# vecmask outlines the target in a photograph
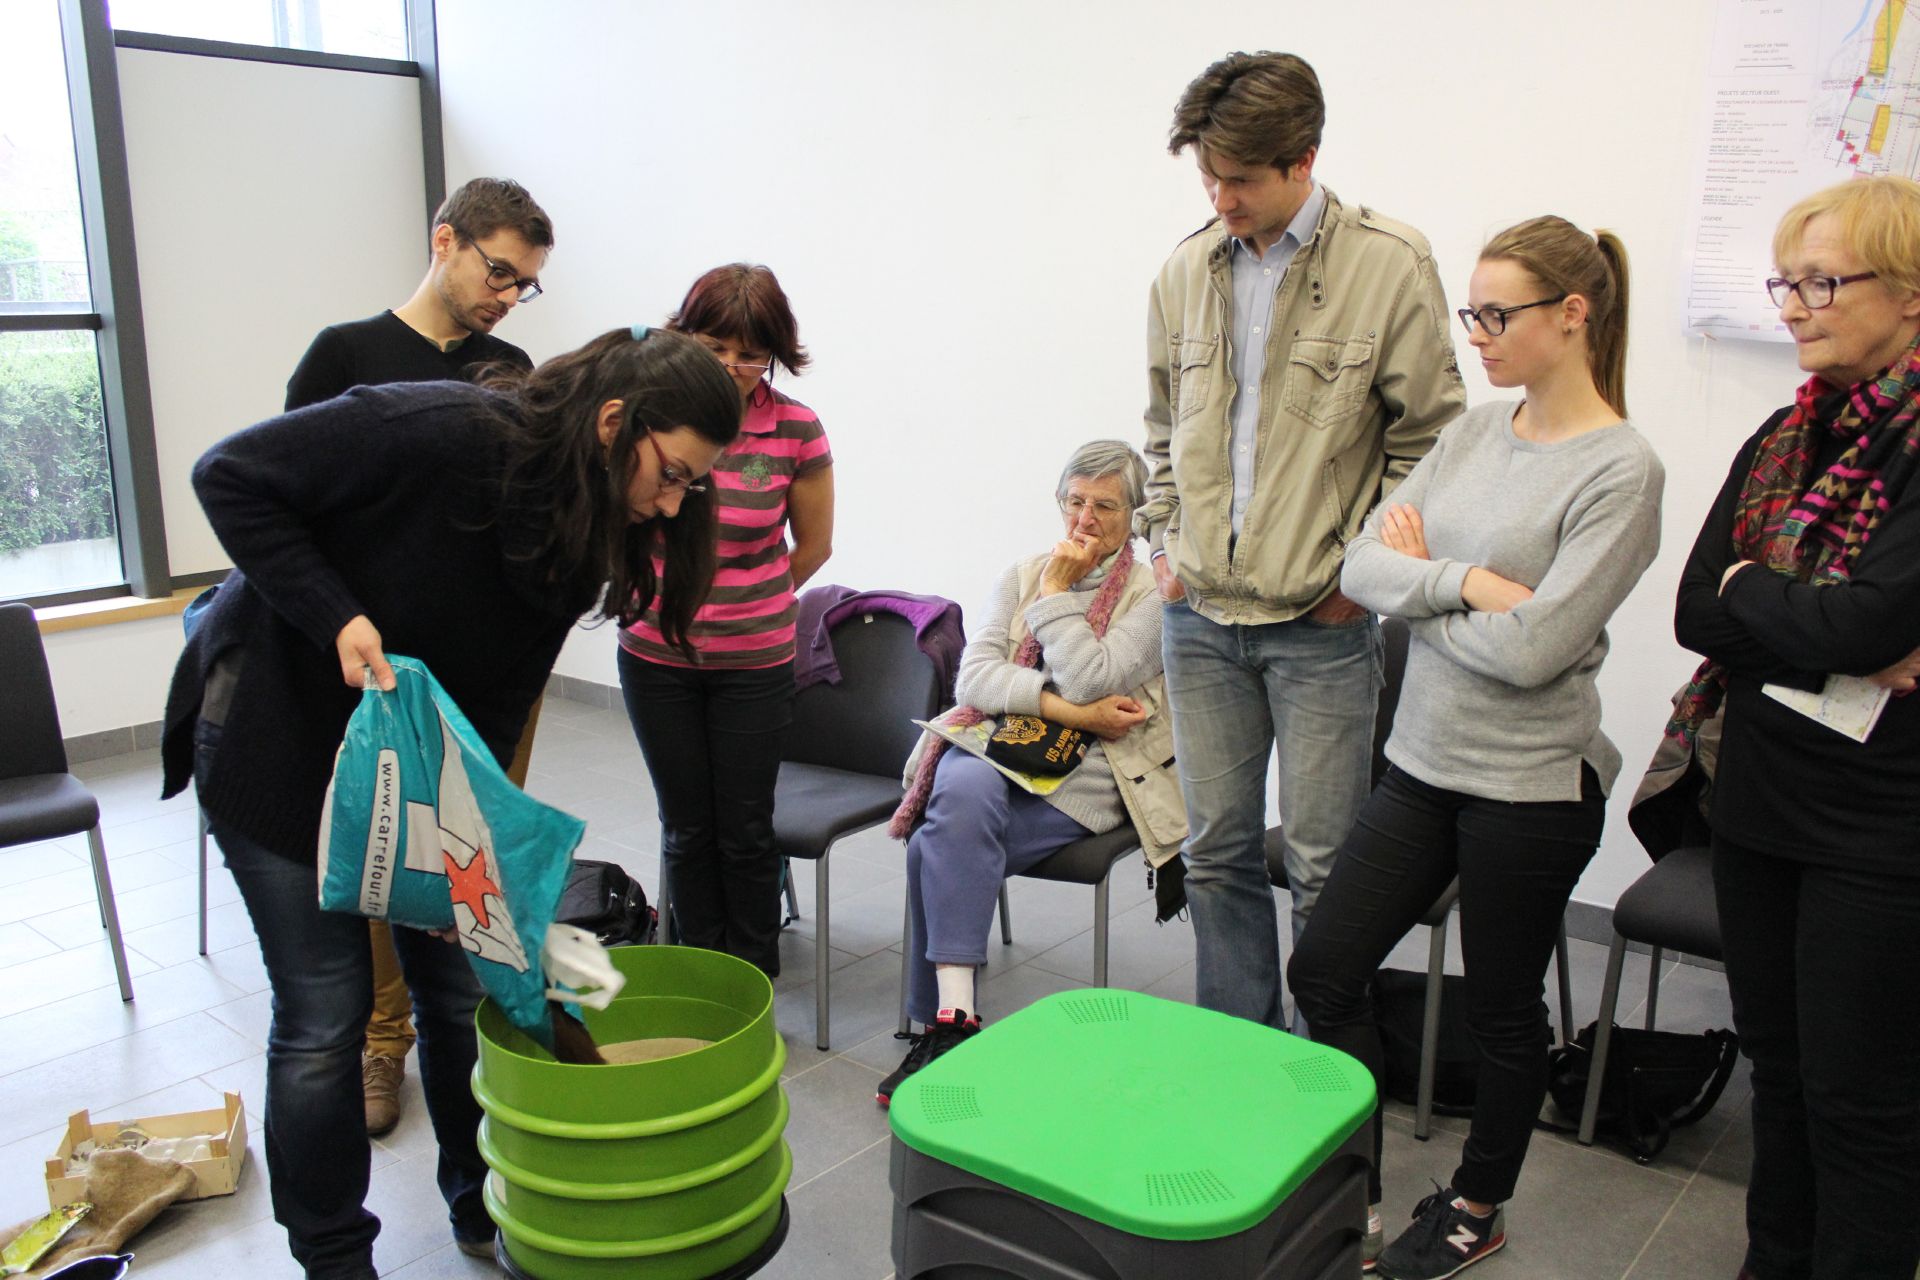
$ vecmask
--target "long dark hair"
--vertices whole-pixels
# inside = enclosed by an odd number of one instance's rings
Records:
[[[687,493],[675,518],[658,516],[637,524],[631,520],[628,493],[637,463],[637,444],[651,432],[686,427],[721,448],[731,443],[740,429],[741,405],[737,388],[716,359],[694,340],[665,330],[607,331],[576,350],[547,361],[531,372],[489,375],[486,386],[507,393],[519,411],[503,415],[509,444],[501,483],[503,508],[519,516],[515,524],[531,531],[513,553],[538,565],[547,586],[584,611],[599,594],[599,616],[630,627],[658,594],[660,629],[669,643],[685,648],[685,633],[711,586],[716,564],[716,524],[711,492]],[[599,408],[613,399],[624,405],[614,440],[603,446],[596,431]],[[664,571],[656,576],[654,555],[659,554]]]

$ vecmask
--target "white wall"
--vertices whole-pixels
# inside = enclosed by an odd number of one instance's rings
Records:
[[[1798,381],[1789,349],[1689,340],[1680,331],[1687,205],[1713,5],[1644,0],[1300,5],[1092,3],[924,5],[743,0],[719,16],[698,6],[582,0],[525,23],[512,0],[468,0],[441,7],[440,38],[450,178],[506,172],[526,183],[557,221],[546,297],[512,317],[512,339],[544,357],[612,325],[660,319],[701,269],[738,257],[774,265],[793,299],[817,369],[791,389],[820,412],[834,445],[840,500],[835,556],[821,578],[864,586],[902,585],[978,602],[1001,566],[1051,537],[1050,483],[1069,448],[1094,435],[1141,436],[1144,294],[1166,251],[1208,214],[1189,158],[1163,152],[1171,107],[1188,79],[1229,49],[1285,48],[1307,56],[1322,76],[1330,112],[1318,174],[1345,199],[1370,203],[1428,233],[1456,305],[1480,243],[1496,228],[1544,211],[1620,232],[1634,260],[1629,394],[1636,421],[1661,450],[1669,472],[1664,553],[1617,619],[1604,686],[1607,728],[1629,761],[1603,848],[1578,896],[1606,904],[1647,865],[1624,822],[1624,802],[1663,725],[1667,697],[1693,665],[1671,640],[1671,602],[1680,564],[1735,447]],[[611,683],[614,639],[606,630],[575,636],[561,670]],[[496,69],[501,31],[515,32],[515,64],[563,74],[504,76]],[[1492,393],[1469,360],[1469,396]]]
[[[118,61],[169,555],[177,576],[230,565],[201,512],[190,485],[191,466],[208,446],[231,432],[281,412],[288,376],[316,332],[327,324],[360,318],[406,300],[425,268],[427,236],[417,79],[123,48]]]
[[[60,632],[43,636],[63,736],[71,738],[160,720],[175,662],[182,646],[182,628],[178,614]]]

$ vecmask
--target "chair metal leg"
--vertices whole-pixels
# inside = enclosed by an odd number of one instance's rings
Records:
[[[1660,972],[1663,959],[1663,949],[1655,945],[1651,950],[1648,995],[1646,1005],[1645,1027],[1649,1030],[1655,1029]]]
[[[1094,937],[1093,978],[1095,986],[1105,988],[1108,984],[1110,874],[1102,877],[1095,887],[1094,910]]]
[[[121,995],[124,1002],[131,1002],[134,998],[129,975],[122,936],[99,825],[95,823],[87,832],[91,859],[97,892],[116,972]]]
[[[1437,1058],[1448,918],[1443,918],[1430,929],[1430,951],[1425,998],[1415,1122],[1415,1137],[1423,1142],[1429,1138]]]
[[[783,872],[782,877],[787,908],[788,924],[800,919],[798,900],[791,870],[791,859],[783,858],[782,863]]]
[[[198,810],[198,826],[199,874],[198,895],[199,899],[198,914],[198,941],[199,955],[208,956],[208,871],[207,867],[208,849],[208,828],[205,810]]]
[[[1556,943],[1555,963],[1557,976],[1560,1014],[1561,1043],[1571,1043],[1574,1033],[1572,1018],[1572,1002],[1568,939],[1563,921]]]
[[[907,1006],[911,958],[910,949],[911,943],[910,920],[911,903],[909,898],[903,905],[902,952],[899,986],[899,1017],[898,1032],[903,1035],[910,1033],[910,1021]]]
[[[999,914],[1003,945],[1010,945],[1013,940],[1011,935],[1009,895],[1007,882],[1003,879],[999,895]]]
[[[816,1046],[824,1051],[830,1048],[829,1023],[830,1006],[829,989],[829,912],[828,897],[829,877],[828,856],[830,849],[816,863],[816,941],[815,945],[816,1025]]]
[[[1614,1020],[1616,1015],[1620,984],[1626,951],[1626,939],[1616,933],[1611,945],[1597,1022],[1595,1041],[1589,1065],[1589,1078],[1577,1138],[1582,1145],[1591,1145],[1594,1139],[1601,1089]]]
[[[658,873],[659,883],[659,900],[656,906],[658,917],[658,937],[663,945],[678,945],[678,933],[672,912],[672,902],[668,869],[663,850],[660,856]]]

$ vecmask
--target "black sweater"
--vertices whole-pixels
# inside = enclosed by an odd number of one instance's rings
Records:
[[[198,799],[214,820],[292,860],[314,862],[322,801],[343,732],[361,694],[344,684],[333,640],[348,620],[365,613],[381,633],[384,650],[424,660],[501,762],[508,760],[572,624],[594,601],[545,586],[537,569],[507,549],[524,545],[535,520],[502,513],[498,485],[510,400],[466,385],[444,382],[361,388],[237,433],[214,446],[194,467],[195,490],[235,568],[194,630],[173,677],[163,732],[164,795],[176,794],[192,779],[194,734],[207,675],[220,655],[240,649],[237,683]]]
[[[1872,675],[1920,647],[1920,484],[1911,484],[1881,521],[1846,584],[1814,587],[1755,566],[1741,571],[1720,595],[1720,576],[1735,559],[1730,538],[1735,508],[1758,446],[1788,411],[1780,411],[1743,445],[1699,535],[1681,578],[1675,629],[1681,645],[1724,664],[1729,673],[1725,723],[1710,818],[1714,830],[1740,845],[1799,860],[1900,875],[1920,875],[1920,693],[1891,699],[1866,744],[1857,743],[1763,694],[1766,682],[1819,690],[1827,673]],[[1822,442],[1814,464],[1823,471],[1846,444],[1836,438]]]
[[[502,362],[529,370],[533,363],[522,349],[487,334],[474,333],[451,351],[443,351],[388,310],[369,318],[326,327],[315,337],[288,381],[285,407],[288,412],[335,397],[353,387],[440,380],[469,380],[485,364]]]

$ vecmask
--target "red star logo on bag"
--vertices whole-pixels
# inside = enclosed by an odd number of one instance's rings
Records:
[[[479,849],[465,867],[457,863],[450,852],[444,852],[451,899],[456,904],[463,903],[471,909],[479,928],[489,928],[489,919],[485,900],[488,895],[504,899],[501,888],[487,875],[487,855],[485,849]]]

